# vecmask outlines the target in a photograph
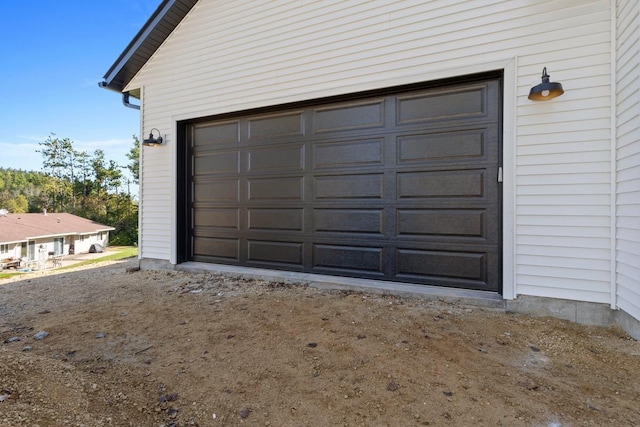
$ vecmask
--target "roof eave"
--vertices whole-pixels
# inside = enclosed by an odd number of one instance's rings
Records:
[[[70,231],[57,233],[40,235],[36,236],[29,236],[25,239],[27,240],[41,239],[48,238],[57,237],[76,236],[89,235],[96,234],[102,232],[106,232],[115,231],[115,228],[111,227],[110,228],[98,229],[91,231],[82,232],[74,231]]]
[[[103,77],[103,81],[98,83],[100,87],[122,93],[127,85],[146,63],[199,0],[163,0],[158,7]],[[135,93],[130,94],[136,98]]]

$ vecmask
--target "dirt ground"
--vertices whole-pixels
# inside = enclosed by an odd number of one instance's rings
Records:
[[[138,260],[101,263],[97,267],[37,274],[0,281],[0,426],[168,426],[441,426],[640,426],[640,344],[616,328],[586,327],[555,319],[535,318],[430,300],[325,290],[212,275],[162,271],[125,272]],[[43,340],[33,338],[40,331],[49,333]]]

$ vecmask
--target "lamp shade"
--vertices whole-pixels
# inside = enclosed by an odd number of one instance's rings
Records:
[[[163,139],[160,133],[157,129],[153,128],[150,132],[149,137],[143,140],[142,144],[145,146],[157,146],[162,144],[163,143]],[[158,134],[158,136],[156,139],[153,135],[153,131],[156,130]]]
[[[551,99],[562,95],[564,91],[561,83],[555,82],[550,82],[549,79],[550,76],[547,73],[546,67],[543,67],[542,82],[531,89],[529,94],[528,99],[536,101],[542,101]]]

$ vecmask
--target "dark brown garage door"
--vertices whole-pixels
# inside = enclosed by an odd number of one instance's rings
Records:
[[[499,182],[501,110],[499,78],[481,81],[363,98],[196,123],[187,126],[188,215],[187,220],[189,259],[198,261],[497,291],[501,292],[501,195]]]

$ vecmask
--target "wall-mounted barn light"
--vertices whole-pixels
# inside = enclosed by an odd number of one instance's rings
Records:
[[[145,146],[157,146],[162,144],[163,143],[163,139],[161,135],[159,130],[155,128],[152,128],[151,130],[148,138],[144,139],[142,144]],[[154,129],[158,134],[158,138],[154,138],[153,133]]]
[[[542,82],[531,89],[529,94],[528,99],[536,101],[542,101],[551,99],[562,95],[564,91],[561,83],[555,82],[550,82],[546,67],[544,67],[542,74]]]

